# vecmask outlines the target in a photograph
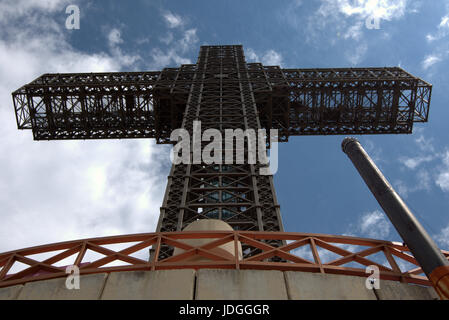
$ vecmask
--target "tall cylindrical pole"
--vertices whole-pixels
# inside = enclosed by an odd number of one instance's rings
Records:
[[[449,299],[449,263],[437,246],[414,216],[411,211],[392,187],[363,148],[357,139],[353,138],[345,138],[342,143],[342,149],[348,156],[391,222],[422,268],[424,272],[432,282],[437,292],[442,299]]]

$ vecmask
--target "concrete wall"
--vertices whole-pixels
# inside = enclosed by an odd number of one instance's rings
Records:
[[[286,281],[286,285],[288,289],[290,299],[295,300],[372,300],[376,300],[376,296],[373,290],[368,290],[365,285],[366,278],[350,276],[345,276],[330,274],[295,272],[288,271],[290,272],[285,272]]]
[[[123,300],[127,299],[156,300],[192,300],[194,295],[195,270],[189,269],[181,269],[179,270],[138,271],[122,272],[116,272],[110,274],[104,289],[101,299],[106,299]]]
[[[201,269],[197,271],[196,284],[196,300],[284,300],[288,299],[284,276],[281,271],[269,270],[237,270],[215,269]]]
[[[385,280],[380,283],[380,288],[375,291],[377,296],[379,300],[412,300],[416,299],[427,300],[439,300],[439,296],[433,288],[430,288],[421,286],[402,283],[394,281],[389,281]]]
[[[424,300],[439,299],[433,288],[424,287],[391,281],[381,280],[380,289],[372,290],[365,289],[365,278],[358,277],[288,271],[284,272],[271,270],[248,270],[202,269],[197,271],[188,269],[179,270],[135,271],[94,274],[81,276],[80,281],[80,289],[68,290],[65,286],[66,278],[38,281],[4,288],[0,288],[0,300],[18,299],[23,300],[48,299],[87,299],[91,300],[100,299],[147,299],[151,300],[162,299],[171,300],[180,299],[184,300],[203,299],[243,300],[247,299],[256,300],[262,299],[267,300],[275,299],[306,300],[324,299],[341,300],[353,299],[358,300],[390,300],[407,299]]]
[[[25,284],[18,295],[17,299],[20,300],[83,300],[81,299],[94,300],[99,299],[102,293],[105,282],[107,278],[107,273],[101,273],[99,274],[93,274],[82,276],[80,279],[80,288],[71,290],[66,288],[66,278],[59,278],[41,281],[31,282]]]

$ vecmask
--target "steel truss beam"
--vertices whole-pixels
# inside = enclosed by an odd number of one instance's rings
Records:
[[[239,83],[250,83],[260,116],[261,127],[267,129],[274,128],[280,130],[280,141],[287,141],[289,136],[302,135],[369,134],[411,133],[414,122],[427,122],[432,86],[400,68],[282,69],[257,63],[246,64],[247,79],[235,79],[226,74],[221,79],[210,73],[207,78],[212,89],[214,85],[235,86]],[[32,129],[35,140],[74,139],[151,138],[156,138],[158,143],[169,143],[170,132],[181,126],[191,87],[203,79],[193,78],[198,67],[194,65],[183,65],[179,68],[167,68],[160,72],[61,74],[45,74],[14,92],[13,99],[19,129]]]

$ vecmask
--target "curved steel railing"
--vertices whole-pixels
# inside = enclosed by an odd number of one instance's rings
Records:
[[[69,257],[73,257],[71,264],[78,266],[81,274],[138,270],[155,270],[188,268],[195,269],[206,268],[287,270],[309,272],[327,273],[367,277],[366,266],[376,265],[379,269],[380,279],[393,280],[429,286],[432,284],[423,273],[421,268],[406,246],[400,243],[380,240],[342,236],[318,234],[277,232],[225,231],[198,231],[194,232],[169,232],[136,234],[85,239],[44,245],[12,251],[0,254],[0,287],[4,287],[34,281],[67,276],[66,271],[67,263],[61,266]],[[162,244],[181,249],[180,253],[161,260],[157,259]],[[239,241],[246,248],[257,250],[257,254],[244,258],[238,257]],[[155,251],[154,258],[150,261],[132,255],[144,250],[147,257],[150,246]],[[234,255],[216,249],[224,244],[234,242]],[[212,239],[204,244],[196,246],[185,243],[185,239]],[[268,244],[271,240],[282,240],[286,244],[280,247],[274,247]],[[84,261],[89,257],[88,252],[94,252],[98,257],[88,262]],[[107,247],[111,245],[120,245],[126,248],[117,251]],[[15,270],[14,265],[18,262],[26,267],[19,271]],[[273,262],[273,257],[278,257],[281,262]],[[449,258],[449,251],[442,251],[445,256]],[[45,254],[46,258],[35,257]]]

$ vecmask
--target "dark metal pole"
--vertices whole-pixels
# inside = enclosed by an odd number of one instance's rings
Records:
[[[353,138],[345,138],[342,143],[342,149],[348,156],[380,205],[405,243],[407,245],[429,279],[432,272],[437,268],[442,267],[449,268],[449,263],[435,243],[414,216],[411,211],[392,187],[363,148],[357,139]]]

